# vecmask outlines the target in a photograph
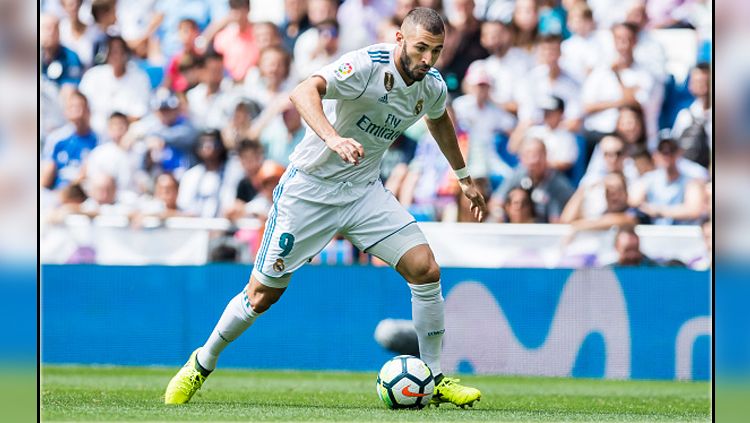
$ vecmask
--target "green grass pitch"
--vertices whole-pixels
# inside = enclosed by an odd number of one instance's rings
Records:
[[[161,398],[164,388],[176,369],[124,367],[89,367],[43,366],[41,392],[42,417],[43,421],[311,421],[493,421],[533,422],[588,421],[596,422],[709,421],[711,413],[710,383],[704,382],[605,381],[584,379],[469,376],[462,377],[462,381],[480,389],[484,397],[472,408],[462,409],[446,404],[438,408],[390,411],[379,401],[375,389],[375,373],[247,371],[221,369],[211,376],[189,404],[182,406],[164,406]]]

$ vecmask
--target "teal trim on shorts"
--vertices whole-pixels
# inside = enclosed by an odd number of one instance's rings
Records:
[[[262,267],[265,262],[266,256],[275,228],[278,210],[278,206],[277,204],[283,192],[283,186],[297,174],[297,168],[293,168],[288,175],[288,176],[274,191],[274,199],[272,214],[273,215],[270,226],[268,224],[264,233],[264,241],[259,254],[258,255],[255,261],[256,267],[262,268]],[[260,260],[257,259],[260,256]]]
[[[406,227],[417,222],[414,220],[404,225],[391,233],[387,235],[368,247],[363,250],[363,252],[366,252],[373,247],[379,243],[383,241],[389,237],[397,233]]]

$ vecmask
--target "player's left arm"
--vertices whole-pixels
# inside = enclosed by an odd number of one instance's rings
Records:
[[[441,151],[448,161],[454,171],[459,171],[457,175],[460,179],[458,181],[463,193],[471,202],[471,212],[476,219],[481,222],[487,214],[487,207],[483,195],[470,176],[467,172],[465,177],[460,177],[466,170],[466,164],[459,148],[454,126],[446,109],[440,116],[434,119],[429,116],[429,113],[425,118],[428,129],[437,142]]]

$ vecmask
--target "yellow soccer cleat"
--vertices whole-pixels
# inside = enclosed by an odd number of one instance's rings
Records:
[[[197,368],[197,362],[196,358],[198,350],[197,348],[191,355],[187,362],[170,381],[165,391],[164,400],[164,404],[183,404],[189,402],[193,395],[199,390],[206,379],[209,373],[204,370],[205,374],[203,374]]]
[[[468,405],[469,407],[473,407],[474,401],[480,401],[481,393],[478,389],[465,386],[459,384],[460,380],[446,377],[443,377],[439,384],[435,386],[434,393],[429,405],[438,406],[443,403],[452,403],[459,407],[464,408]]]

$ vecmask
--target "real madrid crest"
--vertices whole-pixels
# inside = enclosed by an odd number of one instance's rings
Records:
[[[277,272],[281,272],[284,271],[285,267],[285,264],[283,259],[279,258],[277,258],[273,265],[273,269]]]
[[[384,79],[384,85],[385,89],[389,92],[393,88],[394,82],[394,75],[389,72],[385,72]]]
[[[419,99],[416,104],[414,110],[415,115],[418,115],[422,110],[424,101],[423,99]]]

